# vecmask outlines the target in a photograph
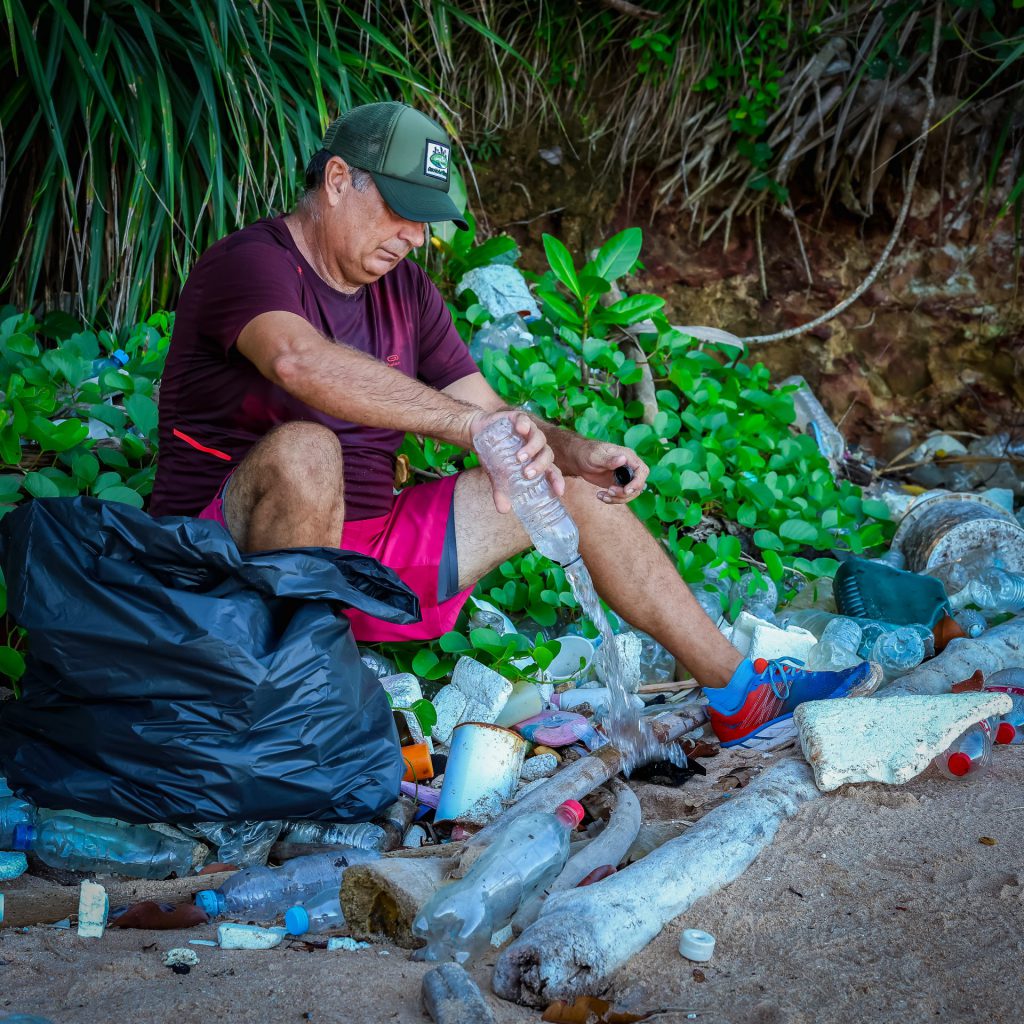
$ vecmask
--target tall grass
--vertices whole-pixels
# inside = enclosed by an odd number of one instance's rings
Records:
[[[543,0],[529,7],[492,0],[404,0],[347,4],[326,0],[89,0],[2,0],[8,36],[0,46],[0,71],[11,86],[0,100],[0,242],[8,256],[0,292],[20,306],[60,306],[86,319],[122,323],[172,302],[197,253],[232,228],[294,202],[302,166],[332,116],[352,105],[376,99],[402,98],[435,115],[473,153],[492,153],[525,129],[551,139],[564,130],[580,158],[601,160],[606,174],[625,179],[640,162],[653,170],[659,200],[682,202],[706,236],[727,230],[735,217],[766,201],[791,212],[790,190],[799,188],[865,216],[872,214],[881,181],[904,168],[920,122],[923,72],[936,0],[848,0],[792,4],[779,0],[652,0],[636,5]],[[962,142],[974,159],[964,205],[979,198],[1019,219],[1024,198],[1024,7],[988,0],[941,0],[945,35],[937,85],[939,122],[928,145],[938,160]]]

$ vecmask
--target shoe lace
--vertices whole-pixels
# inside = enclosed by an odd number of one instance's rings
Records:
[[[805,663],[801,660],[787,656],[768,661],[765,673],[768,682],[773,692],[781,701],[788,697],[794,679],[795,672],[804,670]]]

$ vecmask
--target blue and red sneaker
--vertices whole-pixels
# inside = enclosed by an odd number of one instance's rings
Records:
[[[797,735],[792,715],[795,708],[805,701],[870,695],[882,680],[882,668],[871,662],[864,662],[849,669],[835,672],[805,670],[801,661],[785,658],[769,661],[762,659],[743,661],[725,688],[704,688],[709,702],[708,713],[711,724],[723,748],[732,747],[766,750],[782,744]]]

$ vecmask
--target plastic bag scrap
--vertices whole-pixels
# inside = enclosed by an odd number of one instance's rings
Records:
[[[37,805],[138,822],[201,822],[289,819],[368,820],[394,802],[404,769],[386,693],[361,661],[348,621],[338,610],[349,606],[390,622],[415,622],[419,602],[394,573],[370,557],[324,547],[241,554],[220,524],[181,517],[153,518],[127,505],[82,498],[36,500],[12,510],[0,523],[0,562],[8,584],[9,614],[28,631],[29,650],[20,700],[6,701],[0,710],[0,767],[14,790]]]

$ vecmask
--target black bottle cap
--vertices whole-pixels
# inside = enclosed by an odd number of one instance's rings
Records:
[[[633,480],[634,474],[631,468],[627,466],[619,466],[613,472],[615,482],[621,486],[624,486]]]

